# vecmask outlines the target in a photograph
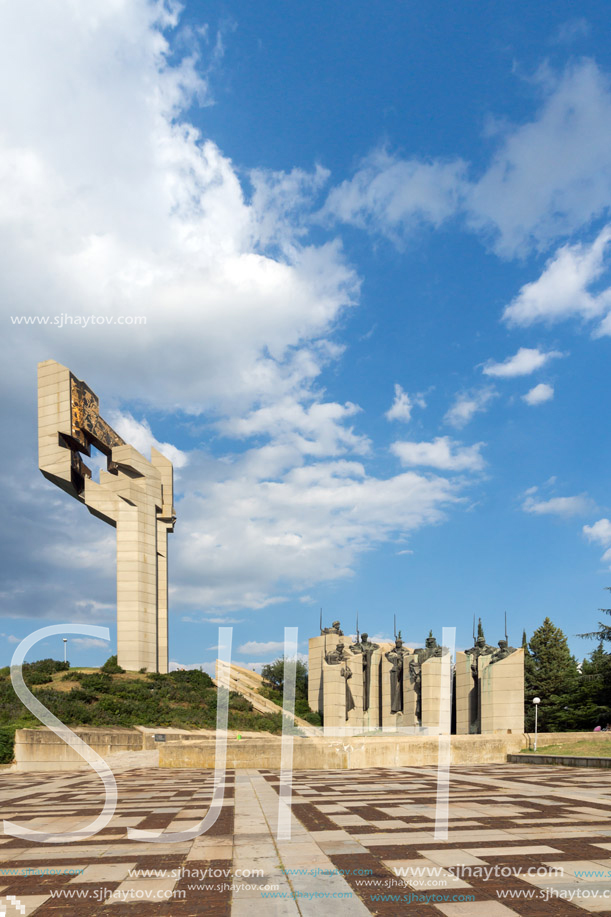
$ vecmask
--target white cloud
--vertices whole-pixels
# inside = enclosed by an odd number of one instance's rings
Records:
[[[562,246],[547,263],[543,272],[537,280],[524,285],[516,297],[504,310],[503,317],[508,324],[516,326],[527,326],[537,322],[552,323],[574,317],[590,320],[598,318],[611,307],[611,287],[592,293],[589,288],[601,278],[607,269],[608,246],[611,240],[611,224],[604,228],[590,245],[583,243]]]
[[[444,421],[455,428],[460,429],[470,422],[474,415],[488,409],[490,402],[497,396],[497,392],[491,387],[481,389],[458,393],[455,398],[454,404],[449,408],[444,417]]]
[[[592,525],[583,525],[583,532],[590,541],[596,542],[603,546],[611,545],[611,521],[606,518],[602,518]]]
[[[364,436],[355,434],[352,427],[346,428],[343,422],[361,412],[359,406],[349,402],[344,405],[330,402],[316,402],[308,406],[299,403],[295,397],[287,396],[241,417],[227,419],[218,424],[224,434],[240,438],[260,436],[270,436],[277,445],[293,448],[296,454],[319,456],[337,455],[347,451],[366,454],[369,450],[369,440]]]
[[[542,352],[537,348],[527,348],[521,347],[515,354],[501,363],[497,363],[490,361],[483,367],[483,374],[497,378],[511,378],[530,374],[544,366],[552,359],[564,356],[559,351]]]
[[[403,160],[379,148],[361,162],[359,169],[351,179],[344,182],[330,192],[323,213],[338,220],[385,234],[396,239],[404,232],[424,223],[438,226],[457,210],[466,171],[466,164],[458,159],[447,162],[435,161]]]
[[[339,459],[284,469],[272,479],[262,469],[256,449],[254,462],[249,452],[230,465],[220,463],[211,469],[207,464],[190,463],[185,472],[188,498],[180,501],[177,508],[179,520],[171,547],[173,578],[177,585],[172,599],[182,604],[227,612],[245,607],[260,608],[286,601],[286,597],[310,588],[316,583],[349,577],[359,556],[373,547],[424,526],[442,522],[446,510],[458,503],[463,482],[409,471],[384,480],[367,474],[361,463]]]
[[[9,643],[16,644],[21,642],[21,638],[11,634],[0,633],[0,637],[4,639]]]
[[[359,406],[327,399],[319,381],[323,370],[343,355],[333,336],[344,315],[357,301],[360,285],[337,240],[314,246],[304,237],[303,207],[325,185],[325,172],[252,173],[253,195],[245,195],[237,166],[186,120],[191,106],[211,101],[194,53],[181,59],[180,42],[171,43],[179,7],[136,0],[67,4],[61,0],[26,0],[0,6],[0,26],[6,42],[0,61],[0,80],[12,90],[5,94],[0,142],[0,296],[8,329],[1,342],[0,376],[11,396],[13,443],[27,443],[32,375],[37,360],[52,357],[68,366],[100,395],[102,412],[143,450],[157,442],[147,420],[136,421],[133,408],[204,415],[208,427],[238,439],[245,454],[212,456],[202,448],[184,453],[167,443],[158,444],[182,468],[177,530],[171,541],[171,602],[205,609],[214,617],[235,609],[268,607],[320,582],[350,576],[361,553],[427,525],[438,524],[459,501],[462,482],[411,471],[383,479],[346,455],[367,455],[370,441],[356,429]],[[5,537],[7,567],[16,571],[5,591],[13,613],[54,617],[67,607],[78,618],[112,611],[116,546],[108,528],[46,482],[24,484],[21,466],[36,459],[15,446],[10,515],[22,522]],[[423,219],[438,225],[455,207],[455,185],[461,163],[400,165],[382,157],[375,165],[391,169],[369,199],[394,227]],[[147,325],[9,326],[8,314],[146,316]],[[409,199],[393,201],[389,182],[399,175],[409,183]],[[22,558],[37,557],[40,574],[35,583]]]
[[[97,648],[102,648],[109,651],[111,647],[108,641],[106,641],[94,638],[89,638],[69,637],[68,649],[74,645],[79,649],[83,650]]]
[[[386,419],[390,421],[396,420],[409,423],[414,405],[424,408],[426,405],[423,395],[418,394],[410,398],[409,394],[405,392],[400,384],[396,383],[394,387],[395,392],[393,404],[385,414]]]
[[[533,249],[546,250],[553,242],[590,223],[611,207],[611,93],[607,76],[589,59],[568,65],[562,72],[554,73],[545,66],[529,82],[538,96],[539,107],[529,122],[512,125],[498,118],[494,130],[497,147],[480,177],[469,177],[469,165],[460,159],[422,161],[414,157],[402,159],[383,150],[374,150],[361,164],[353,177],[331,190],[323,213],[336,219],[400,241],[404,235],[425,223],[438,228],[446,219],[462,214],[468,228],[489,238],[500,256],[513,257]],[[488,130],[487,142],[493,140],[493,130]]]
[[[106,418],[120,436],[148,458],[150,458],[151,447],[155,448],[171,461],[176,469],[184,467],[188,460],[187,454],[171,444],[159,442],[154,436],[146,419],[138,422],[129,412],[110,411]]]
[[[545,383],[539,383],[528,391],[522,398],[528,405],[535,406],[541,404],[553,399],[554,395],[554,387]]]
[[[83,9],[55,0],[28,0],[0,13],[3,35],[13,35],[0,62],[0,79],[14,87],[4,105],[0,161],[0,265],[2,302],[15,314],[91,313],[104,316],[144,315],[147,325],[14,329],[11,361],[4,365],[9,378],[42,357],[55,356],[109,400],[129,397],[170,410],[242,410],[266,398],[299,393],[321,372],[320,353],[308,343],[327,338],[342,311],[356,300],[358,280],[345,263],[339,243],[311,246],[297,241],[269,255],[264,201],[259,191],[248,204],[232,162],[181,116],[193,102],[210,98],[205,81],[197,75],[195,58],[172,58],[171,27],[178,17],[162,2],[153,5],[140,0],[110,4],[95,0]],[[272,222],[278,215],[277,197],[268,197]]]
[[[417,442],[399,441],[392,444],[390,449],[400,460],[404,465],[421,466],[427,466],[449,471],[480,471],[484,466],[484,459],[479,452],[485,443],[478,443],[471,446],[463,446],[447,437],[437,437],[433,442]]]
[[[602,518],[592,525],[584,525],[582,530],[584,534],[589,541],[597,543],[606,549],[602,557],[603,562],[607,562],[611,563],[611,521],[606,518]]]
[[[554,515],[564,517],[570,517],[578,515],[583,515],[591,511],[594,507],[593,501],[584,494],[580,495],[565,497],[554,497],[547,500],[538,500],[531,496],[527,496],[522,505],[522,509],[526,512],[538,515]]]
[[[245,655],[249,654],[257,656],[268,655],[284,655],[284,642],[265,642],[249,641],[237,648],[238,653]]]
[[[505,257],[523,253],[532,247],[544,249],[553,241],[587,224],[611,206],[611,163],[608,153],[611,143],[611,95],[608,78],[591,60],[568,65],[562,73],[556,74],[543,67],[534,84],[542,94],[542,106],[530,122],[504,129],[499,134],[499,147],[484,175],[469,190],[467,204],[470,225],[475,229],[489,231],[494,234],[496,250]]]

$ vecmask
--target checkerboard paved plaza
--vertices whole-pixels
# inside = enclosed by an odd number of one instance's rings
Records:
[[[212,795],[212,774],[207,771],[146,768],[117,771],[119,805],[110,826],[86,842],[46,845],[0,836],[0,914],[45,917],[111,917],[115,914],[142,917],[201,915],[241,917],[250,913],[283,917],[386,915],[474,917],[611,914],[611,775],[608,771],[521,765],[454,767],[450,773],[447,839],[435,838],[436,771],[425,768],[372,769],[359,771],[295,772],[291,840],[277,839],[279,776],[266,770],[227,772],[223,812],[211,830],[193,841],[170,844],[134,843],[126,834],[128,827],[176,832],[192,826],[202,819]],[[2,817],[39,830],[62,832],[82,827],[101,811],[102,785],[94,772],[81,771],[67,774],[0,774]]]

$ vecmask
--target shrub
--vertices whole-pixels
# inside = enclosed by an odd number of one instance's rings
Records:
[[[24,670],[24,680],[27,685],[40,685],[52,682],[52,677],[49,673],[41,671],[31,671],[25,672]]]
[[[101,671],[110,674],[120,674],[125,672],[125,669],[124,669],[118,665],[117,655],[112,655],[101,667]]]
[[[253,710],[252,704],[243,696],[235,692],[230,692],[229,697],[229,709],[233,711],[245,711],[249,712]]]
[[[5,764],[13,762],[14,752],[14,727],[0,727],[0,763]]]

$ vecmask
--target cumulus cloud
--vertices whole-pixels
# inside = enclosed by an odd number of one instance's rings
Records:
[[[437,438],[431,442],[418,442],[398,441],[392,444],[390,449],[400,460],[404,465],[419,466],[427,466],[449,471],[480,471],[484,466],[484,459],[479,452],[485,443],[478,443],[471,446],[464,446],[446,436]]]
[[[539,383],[539,384],[530,389],[522,398],[528,405],[535,406],[546,402],[554,398],[554,387],[545,383]]]
[[[542,352],[537,348],[526,348],[522,347],[512,356],[500,363],[488,361],[483,368],[483,374],[497,378],[511,378],[530,374],[544,366],[552,359],[563,356],[563,354],[557,351]]]
[[[110,646],[110,642],[94,638],[88,638],[70,637],[68,647],[76,646],[79,649],[84,650],[101,648],[108,650]]]
[[[584,525],[582,530],[587,539],[592,542],[599,544],[606,549],[602,557],[603,562],[611,562],[611,521],[605,517],[590,525]]]
[[[594,509],[594,503],[586,494],[566,497],[554,497],[547,500],[539,500],[532,496],[527,496],[522,504],[522,508],[525,512],[538,515],[554,515],[562,517],[569,517],[586,514]]]
[[[463,428],[477,414],[487,410],[491,401],[497,396],[497,392],[492,387],[488,387],[480,389],[457,393],[453,405],[449,408],[444,417],[445,422],[457,429]]]
[[[249,641],[238,647],[238,652],[243,655],[252,655],[259,656],[266,655],[270,656],[274,654],[279,655],[283,655],[284,651],[284,643],[271,641],[267,642]]]
[[[1,340],[0,377],[11,396],[2,474],[6,513],[15,523],[0,536],[6,571],[3,600],[13,616],[112,618],[114,603],[114,533],[43,479],[23,481],[23,462],[36,466],[32,382],[36,360],[51,357],[68,366],[100,395],[102,410],[140,450],[156,445],[180,466],[182,496],[177,498],[178,526],[170,542],[171,604],[220,617],[232,609],[257,609],[280,603],[318,582],[349,576],[362,552],[441,520],[460,500],[464,481],[410,471],[383,479],[353,457],[368,458],[369,440],[358,430],[359,406],[327,397],[320,382],[322,372],[343,355],[335,335],[342,319],[358,301],[359,281],[336,238],[313,244],[304,232],[303,209],[328,181],[325,171],[251,174],[245,191],[242,171],[187,119],[191,106],[209,104],[211,96],[197,47],[184,54],[175,38],[179,5],[141,0],[68,4],[60,0],[25,0],[0,7],[0,25],[6,38],[0,73],[6,87],[0,142],[0,297],[8,330]],[[420,163],[405,169],[382,157],[371,167],[392,169],[370,195],[371,206],[395,225],[407,226],[411,219],[401,201],[396,208],[389,189],[393,176],[405,177],[415,218],[439,225],[455,207],[455,185],[461,163]],[[217,435],[216,455],[200,447],[185,452],[157,439],[148,418],[159,412],[200,422]],[[9,325],[8,313],[38,316],[92,314],[111,319],[143,315],[146,325]],[[369,211],[347,201],[345,213],[367,222]],[[461,458],[452,446],[453,463],[476,469],[477,458]],[[31,577],[31,556],[36,556],[38,577]]]
[[[418,394],[412,397],[406,392],[405,392],[400,384],[396,383],[394,388],[395,394],[393,403],[384,416],[390,421],[395,421],[409,422],[414,405],[425,407],[426,403],[422,395]]]
[[[183,604],[206,609],[207,613],[250,607],[255,609],[281,603],[314,583],[349,578],[360,555],[374,546],[393,540],[399,534],[408,534],[423,526],[442,522],[447,510],[459,503],[464,482],[409,471],[384,479],[369,475],[361,463],[344,459],[328,460],[298,467],[291,465],[270,479],[269,467],[247,453],[230,464],[220,462],[212,470],[196,459],[186,467],[184,484],[190,496],[177,505],[180,522],[173,537],[172,566],[176,586],[174,595]]]
[[[447,162],[438,161],[404,160],[383,149],[377,149],[363,160],[354,176],[330,191],[323,213],[326,216],[399,239],[401,234],[423,224],[438,226],[456,212],[465,178],[466,166],[460,158]]]
[[[171,444],[159,442],[154,436],[147,420],[138,421],[128,412],[110,411],[107,418],[115,430],[124,440],[132,445],[149,459],[151,447],[155,448],[173,463],[175,469],[181,468],[188,462],[188,455]]]
[[[607,225],[591,244],[581,243],[563,245],[547,263],[544,270],[538,279],[523,286],[516,297],[504,310],[503,317],[508,324],[515,326],[527,326],[537,322],[553,323],[577,316],[585,321],[597,319],[611,308],[611,288],[607,287],[595,292],[590,288],[597,283],[608,269],[608,247],[611,240],[611,226]]]
[[[294,448],[298,454],[318,456],[335,455],[348,451],[365,454],[369,449],[369,440],[364,436],[356,434],[352,427],[347,428],[344,422],[360,412],[359,406],[349,402],[343,405],[330,402],[315,402],[310,405],[301,404],[293,397],[285,397],[240,417],[235,417],[219,422],[218,426],[227,435],[242,439],[263,436],[271,437],[277,445],[282,444]]]
[[[526,124],[501,123],[487,138],[496,142],[496,148],[479,178],[470,175],[470,166],[462,160],[402,158],[385,150],[375,150],[359,166],[354,176],[331,191],[324,212],[333,218],[398,240],[419,225],[439,226],[450,218],[461,214],[468,229],[488,237],[499,256],[510,257],[548,248],[554,241],[590,223],[592,219],[606,212],[611,204],[611,164],[607,153],[611,145],[611,94],[608,78],[592,60],[581,60],[556,73],[544,66],[530,82],[537,95],[538,109]]]

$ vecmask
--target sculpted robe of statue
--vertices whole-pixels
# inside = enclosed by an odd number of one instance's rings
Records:
[[[363,709],[365,712],[369,709],[370,701],[371,661],[374,652],[379,649],[379,645],[368,640],[368,634],[364,632],[359,642],[350,646],[351,652],[355,654],[362,653],[363,680]]]
[[[391,713],[403,712],[404,706],[403,681],[404,675],[404,656],[409,652],[404,646],[401,638],[397,637],[393,648],[385,654],[386,657],[391,664],[390,678],[391,700]]]
[[[482,623],[480,618],[478,624],[478,632],[474,646],[470,649],[465,650],[465,655],[471,656],[471,672],[473,683],[475,690],[472,696],[470,711],[470,733],[477,734],[481,732],[481,719],[480,704],[478,688],[478,660],[480,656],[492,656],[497,650],[486,643]]]

